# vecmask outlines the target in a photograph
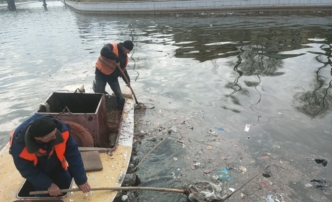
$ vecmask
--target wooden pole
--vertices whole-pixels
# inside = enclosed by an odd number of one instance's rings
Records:
[[[111,61],[108,61],[117,67],[120,71],[122,75],[125,80],[126,84],[130,83],[129,82],[129,80],[128,79],[119,65]],[[137,105],[138,103],[138,102],[135,94],[132,88],[130,87],[132,86],[127,86],[129,87],[131,91],[134,96],[134,98]]]
[[[167,139],[165,138],[162,140],[149,151],[148,154],[146,154],[143,158],[132,170],[133,171],[138,167],[149,154],[159,145],[165,140]]]
[[[184,195],[187,191],[183,189],[176,189],[164,188],[146,187],[101,187],[97,188],[91,188],[91,191],[106,190],[116,191],[125,190],[143,190],[154,191],[167,192],[184,193]],[[73,192],[82,191],[78,188],[74,188],[72,189],[65,189],[59,190],[62,192],[60,193]],[[31,191],[29,194],[31,195],[44,194],[48,194],[48,191]]]

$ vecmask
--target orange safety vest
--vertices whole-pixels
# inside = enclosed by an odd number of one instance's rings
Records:
[[[67,162],[64,155],[66,150],[66,144],[69,137],[69,131],[64,131],[63,133],[62,131],[62,135],[64,139],[64,140],[62,143],[55,145],[52,151],[50,152],[49,156],[51,156],[52,155],[54,150],[55,150],[57,156],[61,163],[64,170],[67,170],[68,168]],[[20,157],[29,161],[33,161],[34,165],[36,166],[38,162],[38,158],[36,154],[30,154],[25,146],[24,148],[20,154]],[[12,145],[13,135],[14,135],[14,131],[13,130],[10,134],[10,145]],[[45,154],[46,152],[46,151],[42,149],[39,149],[38,153]]]
[[[97,69],[99,69],[103,74],[107,75],[111,75],[117,67],[112,63],[116,63],[116,60],[107,59],[101,55],[99,55],[98,59],[95,65]],[[116,43],[111,43],[111,44],[113,47],[113,53],[118,56],[119,56],[118,47]],[[127,55],[125,65],[122,69],[123,71],[125,70],[129,60]]]

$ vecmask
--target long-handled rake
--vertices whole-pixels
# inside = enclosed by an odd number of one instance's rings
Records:
[[[268,166],[257,174],[236,190],[232,192],[228,192],[228,190],[222,190],[222,182],[218,185],[214,184],[210,182],[199,182],[189,186],[189,188],[185,189],[158,188],[154,187],[107,187],[91,188],[91,191],[105,190],[118,191],[122,190],[126,191],[131,190],[144,190],[155,191],[166,192],[181,193],[186,195],[190,201],[195,202],[200,202],[221,201],[225,201],[235,193],[241,189],[247,184],[270,167]],[[71,189],[61,189],[61,193],[73,192],[82,191],[78,188]],[[44,194],[48,194],[48,191],[33,191],[29,193],[31,195]],[[226,192],[226,194],[222,194]]]
[[[129,80],[126,75],[125,75],[123,71],[119,65],[111,61],[108,61],[117,67],[121,73],[127,85],[130,89],[134,97],[136,105],[135,108],[138,109],[144,109],[148,108],[142,103],[139,103],[137,100],[136,94],[134,92],[130,85],[127,84],[129,84]]]

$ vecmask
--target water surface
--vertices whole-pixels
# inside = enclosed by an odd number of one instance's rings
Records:
[[[163,122],[166,126],[181,125],[182,121],[195,122],[195,130],[181,134],[187,141],[190,134],[192,139],[214,142],[206,135],[210,128],[218,132],[217,127],[223,127],[222,138],[240,140],[255,157],[273,152],[284,161],[288,161],[300,170],[306,163],[306,157],[319,157],[330,158],[332,139],[331,121],[332,49],[332,16],[321,13],[315,16],[305,16],[290,15],[284,16],[212,15],[128,16],[105,16],[77,14],[65,7],[60,1],[48,2],[48,11],[44,10],[41,3],[26,4],[15,12],[0,10],[0,131],[0,144],[2,148],[8,141],[8,133],[29,116],[38,109],[38,104],[44,102],[50,94],[66,85],[81,83],[91,92],[91,84],[94,77],[94,64],[101,48],[105,43],[130,39],[135,42],[135,47],[130,56],[129,71],[134,89],[139,100],[154,105],[156,109],[147,111],[145,115],[146,123],[139,129],[155,131]],[[145,165],[139,172],[146,181],[154,176],[173,176],[164,167],[175,170],[190,163],[181,160],[176,166],[171,158],[196,152],[195,147],[188,148],[188,153],[182,153],[182,147],[170,141],[152,156],[149,166],[156,173],[144,171]],[[161,195],[160,201],[182,201],[183,196]],[[146,185],[177,186],[175,182],[156,180]],[[327,167],[319,177],[327,177],[331,170]],[[331,201],[330,195],[325,195],[322,201]],[[249,132],[244,131],[246,123],[250,125]],[[142,194],[141,200],[152,197]],[[293,160],[297,158],[296,163],[287,158],[288,154]],[[148,147],[142,151],[146,153],[152,148]]]

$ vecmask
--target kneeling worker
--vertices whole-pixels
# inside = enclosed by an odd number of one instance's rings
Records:
[[[90,192],[90,187],[87,181],[87,178],[82,159],[76,143],[70,134],[70,127],[55,118],[41,115],[35,114],[16,128],[15,132],[12,135],[10,141],[11,146],[9,151],[13,158],[15,166],[22,176],[30,182],[37,191],[47,190],[50,196],[57,196],[61,195],[60,189],[69,189],[73,177],[76,183],[83,193]]]

